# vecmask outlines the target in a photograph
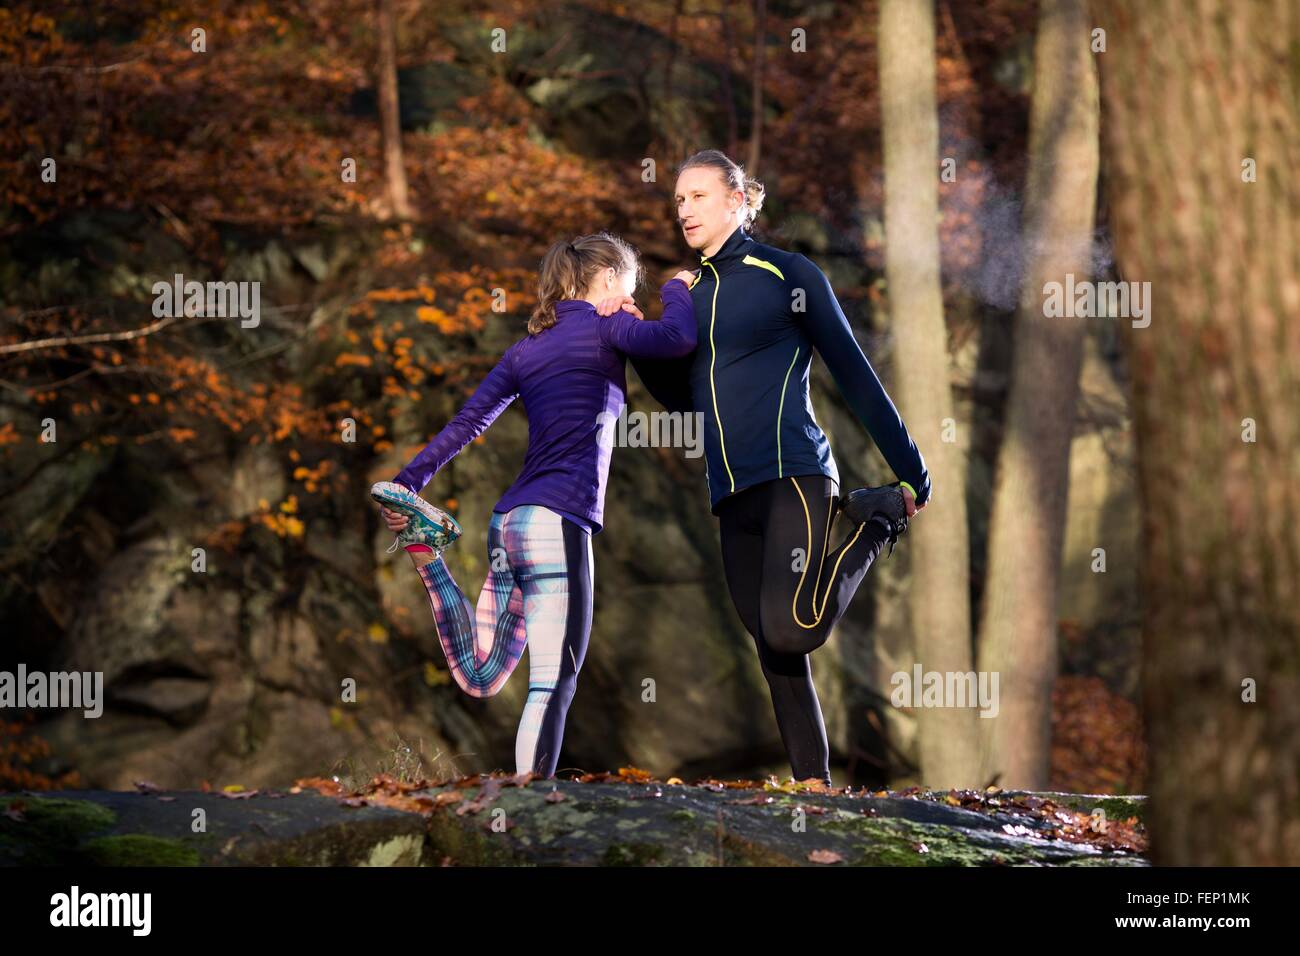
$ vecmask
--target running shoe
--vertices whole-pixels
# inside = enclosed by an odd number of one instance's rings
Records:
[[[908,525],[905,499],[898,481],[888,485],[855,489],[839,501],[839,509],[857,525],[876,518],[886,528],[889,536],[891,556],[898,537],[905,533]]]
[[[433,506],[419,495],[402,485],[386,481],[374,483],[370,491],[371,497],[388,509],[405,515],[410,519],[406,527],[398,533],[393,544],[386,553],[392,553],[399,547],[415,544],[426,545],[438,555],[462,534],[461,526],[451,515]]]

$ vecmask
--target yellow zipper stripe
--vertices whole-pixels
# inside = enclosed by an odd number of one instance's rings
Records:
[[[777,426],[778,464],[778,478],[783,477],[783,465],[781,447],[781,426],[784,400],[789,376],[799,355],[800,347],[797,346],[790,366],[787,371],[783,384],[778,411]]]
[[[735,492],[734,477],[730,469],[725,450],[725,439],[717,403],[714,370],[716,362],[716,348],[714,342],[714,328],[716,321],[716,300],[718,291],[720,287],[720,279],[716,269],[712,263],[704,262],[713,271],[715,278],[715,288],[712,300],[710,330],[711,361],[710,368],[710,380],[712,399],[719,432],[721,451],[731,485],[730,491]]]

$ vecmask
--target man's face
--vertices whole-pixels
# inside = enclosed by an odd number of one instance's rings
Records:
[[[675,198],[679,222],[688,245],[694,250],[716,251],[739,224],[738,211],[745,198],[740,190],[728,195],[722,176],[718,170],[705,167],[693,167],[682,172],[676,183]]]

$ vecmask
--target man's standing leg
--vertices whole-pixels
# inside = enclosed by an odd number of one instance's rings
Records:
[[[830,783],[828,741],[807,655],[777,653],[770,648],[761,633],[760,596],[764,588],[763,573],[764,540],[761,531],[761,515],[766,509],[767,488],[760,485],[726,499],[719,509],[721,544],[723,563],[731,598],[744,625],[754,639],[763,673],[768,685],[781,738],[796,779],[816,778]]]

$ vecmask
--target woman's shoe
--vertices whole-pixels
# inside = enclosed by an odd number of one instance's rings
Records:
[[[410,519],[406,527],[399,533],[387,553],[392,553],[400,546],[416,544],[425,545],[438,554],[453,543],[462,533],[461,527],[451,515],[435,507],[414,492],[402,485],[386,481],[374,483],[370,491],[371,497],[388,509],[405,515]]]

